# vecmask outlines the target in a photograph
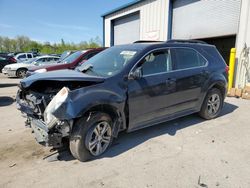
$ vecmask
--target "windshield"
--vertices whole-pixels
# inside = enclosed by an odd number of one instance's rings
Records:
[[[61,61],[65,58],[70,54],[70,51],[66,51],[62,53],[60,57],[59,61]]]
[[[133,50],[121,47],[113,47],[108,49],[107,49],[91,58],[80,66],[78,70],[88,74],[92,74],[100,76],[109,77],[116,74],[122,70],[131,60],[135,55],[138,51],[133,49]]]
[[[63,59],[61,63],[67,64],[70,63],[74,62],[77,58],[79,58],[82,54],[86,52],[87,51],[78,51],[70,55],[64,59]]]

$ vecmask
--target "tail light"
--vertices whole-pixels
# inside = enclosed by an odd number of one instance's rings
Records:
[[[15,62],[17,62],[15,58],[11,57],[10,56],[10,61],[17,63]]]
[[[229,66],[226,66],[225,69],[225,71],[228,75],[229,71]]]

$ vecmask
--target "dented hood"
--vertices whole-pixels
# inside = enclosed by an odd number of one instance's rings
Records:
[[[27,88],[37,81],[47,80],[60,81],[79,81],[98,82],[102,82],[106,79],[104,77],[94,76],[86,74],[73,70],[60,70],[56,71],[52,71],[43,73],[38,73],[24,79],[20,81],[22,88]]]

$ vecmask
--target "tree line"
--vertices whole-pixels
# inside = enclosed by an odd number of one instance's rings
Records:
[[[77,43],[69,43],[65,42],[62,38],[60,43],[56,43],[50,44],[52,43],[48,42],[43,43],[32,40],[29,37],[25,36],[18,36],[12,39],[8,37],[6,37],[0,36],[0,52],[8,52],[6,53],[13,52],[25,52],[38,51],[39,53],[48,54],[53,54],[51,53],[59,54],[66,50],[81,50],[89,48],[93,48],[100,47],[101,45],[101,41],[99,37],[93,38],[88,41],[83,41],[76,44]]]

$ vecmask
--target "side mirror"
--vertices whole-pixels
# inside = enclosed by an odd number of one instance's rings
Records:
[[[142,77],[142,70],[140,66],[139,68],[138,68],[133,72],[132,72],[128,75],[128,79],[133,80],[138,79]]]

